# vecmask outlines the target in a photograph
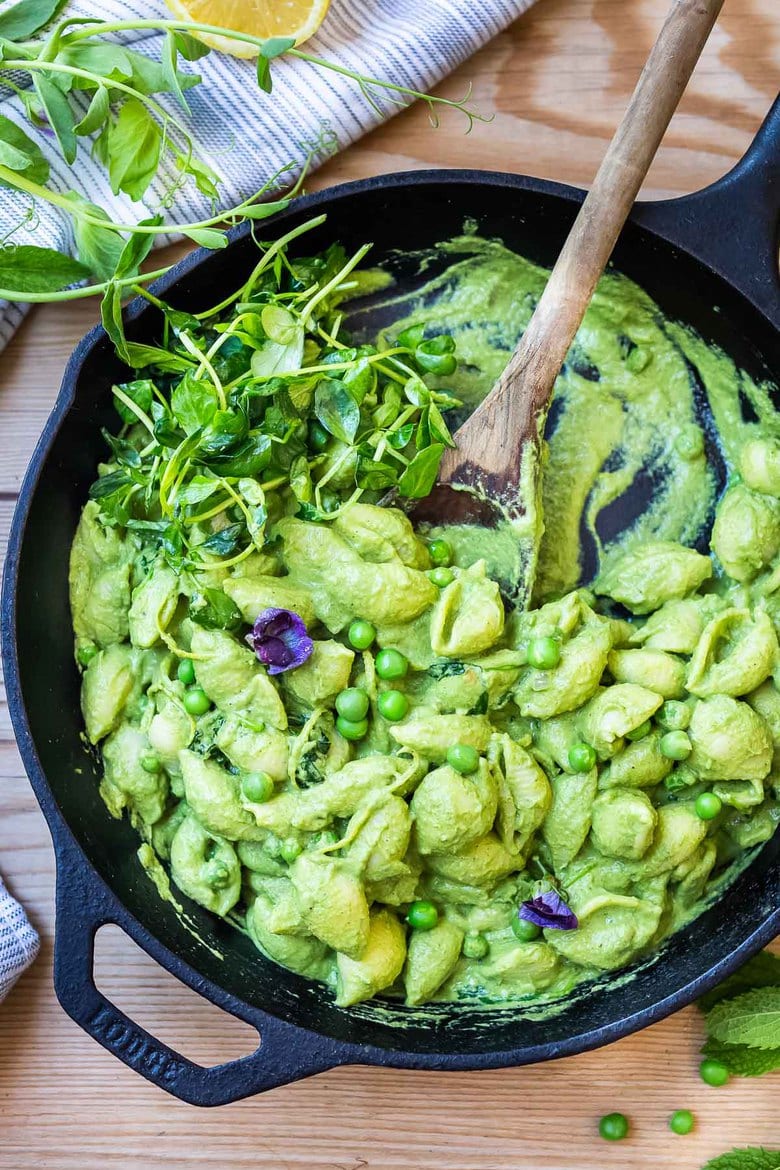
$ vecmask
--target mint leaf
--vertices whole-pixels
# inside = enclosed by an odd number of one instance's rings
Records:
[[[21,40],[27,38],[46,25],[64,5],[65,0],[20,0],[20,2],[0,13],[0,37],[12,40]]]
[[[702,1054],[706,1057],[721,1061],[731,1074],[739,1076],[761,1076],[780,1068],[780,1049],[763,1050],[742,1045],[725,1044],[710,1037],[702,1048]]]
[[[701,1170],[780,1170],[780,1150],[771,1150],[755,1147],[733,1149],[707,1162]]]
[[[780,957],[764,950],[749,960],[733,974],[699,999],[698,1005],[705,1013],[722,1000],[758,987],[773,986],[780,986]]]
[[[5,295],[11,293],[13,298],[24,299],[24,294],[43,294],[57,292],[89,276],[87,268],[69,256],[52,249],[26,245],[0,249],[0,287]]]
[[[159,125],[140,102],[135,99],[129,99],[123,105],[115,122],[109,129],[108,150],[109,174],[112,190],[116,195],[123,191],[134,200],[140,200],[155,176],[160,160],[162,137]]]
[[[780,1049],[780,986],[758,988],[721,1002],[711,1009],[707,1017],[707,1028],[710,1036],[725,1043],[755,1047],[761,1049]]]
[[[0,163],[14,171],[24,172],[24,177],[35,183],[42,185],[49,180],[49,164],[39,147],[17,124],[0,114]],[[9,186],[4,181],[0,180],[0,186]]]

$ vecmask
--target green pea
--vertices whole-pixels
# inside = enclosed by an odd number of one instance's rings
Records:
[[[656,716],[657,721],[661,727],[669,731],[684,730],[689,726],[691,715],[690,708],[684,703],[678,700],[667,700],[662,706]]]
[[[197,717],[206,713],[211,708],[211,702],[203,689],[197,686],[194,686],[185,692],[183,700],[185,709],[189,714]]]
[[[340,716],[351,722],[357,723],[366,718],[369,708],[369,697],[365,690],[355,687],[351,687],[340,692],[335,701],[336,710]]]
[[[329,444],[331,436],[319,422],[312,420],[309,424],[308,431],[309,443],[312,449],[319,452],[323,451]]]
[[[467,958],[479,960],[485,957],[489,951],[489,944],[486,938],[481,934],[477,932],[470,932],[465,935],[462,947],[462,953]]]
[[[626,738],[632,741],[638,741],[645,737],[651,730],[651,722],[646,720],[636,728],[626,733]]]
[[[455,770],[464,775],[471,774],[479,768],[479,753],[469,744],[457,743],[449,748],[446,755],[447,763]]]
[[[98,653],[98,647],[91,643],[87,643],[79,648],[76,655],[78,663],[83,666],[87,666]]]
[[[358,619],[351,623],[348,630],[348,641],[353,648],[359,650],[367,650],[372,644],[376,636],[376,629],[371,623]]]
[[[302,851],[302,847],[296,838],[290,837],[285,839],[281,842],[280,851],[280,857],[288,864],[292,864]]]
[[[379,694],[377,702],[378,709],[383,718],[391,722],[397,722],[404,719],[409,709],[409,700],[403,692],[396,690],[388,690]]]
[[[406,917],[407,922],[414,930],[425,931],[433,929],[438,923],[439,915],[436,907],[432,902],[425,900],[417,900],[410,905]]]
[[[357,721],[348,720],[341,716],[336,719],[336,726],[339,733],[344,739],[355,741],[365,738],[368,732],[368,719],[364,719]]]
[[[511,927],[513,933],[520,941],[529,942],[536,940],[541,936],[542,932],[541,928],[535,923],[522,919],[515,915],[512,920]]]
[[[674,1133],[680,1135],[685,1135],[689,1133],[693,1130],[695,1123],[694,1115],[688,1110],[676,1110],[670,1117],[668,1123],[670,1130]]]
[[[700,819],[707,821],[711,820],[718,816],[722,809],[722,801],[715,793],[709,792],[702,792],[696,798],[694,804],[694,808],[697,815]]]
[[[229,868],[224,862],[217,859],[212,859],[203,866],[202,873],[203,880],[213,889],[220,889],[224,888],[229,884],[231,876]]]
[[[408,661],[404,655],[396,649],[388,648],[380,651],[376,657],[376,674],[385,681],[400,679],[406,676],[408,669]]]
[[[453,551],[451,544],[447,541],[443,539],[435,539],[428,544],[428,551],[432,561],[435,566],[448,566],[452,563]]]
[[[186,686],[191,686],[195,681],[196,676],[193,660],[185,658],[180,660],[177,667],[177,677],[180,682]]]
[[[651,352],[638,346],[634,346],[627,355],[626,360],[626,367],[633,373],[640,373],[645,369],[651,360]]]
[[[597,757],[595,751],[592,746],[584,742],[579,742],[572,745],[568,752],[568,761],[569,765],[574,772],[582,773],[589,772],[595,766]]]
[[[625,1115],[619,1112],[615,1112],[602,1117],[599,1122],[599,1133],[602,1138],[606,1140],[613,1141],[622,1140],[628,1135],[629,1129],[629,1122]]]
[[[730,1078],[728,1068],[721,1061],[714,1059],[705,1059],[700,1064],[699,1071],[702,1081],[707,1084],[714,1087],[719,1087],[726,1084]]]
[[[554,668],[559,663],[561,652],[560,645],[557,639],[551,636],[545,636],[532,639],[528,647],[528,662],[532,667],[545,670]]]
[[[661,753],[669,759],[680,761],[684,760],[691,754],[692,745],[689,737],[684,730],[669,731],[662,736],[659,745]]]
[[[450,568],[442,566],[432,569],[428,575],[433,584],[440,588],[444,588],[451,583],[455,579],[455,575]]]
[[[149,754],[141,757],[140,761],[142,769],[148,773],[153,774],[159,773],[161,771],[162,765],[159,757],[153,754]]]
[[[267,772],[260,771],[245,774],[241,781],[241,788],[244,798],[251,803],[263,803],[269,800],[274,792],[274,782],[272,778]]]
[[[683,428],[674,439],[674,446],[679,455],[686,461],[692,461],[700,457],[704,451],[704,439],[700,429],[696,424]]]

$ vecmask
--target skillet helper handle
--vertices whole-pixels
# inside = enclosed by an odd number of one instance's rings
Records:
[[[691,195],[642,204],[636,210],[634,220],[700,259],[751,300],[769,319],[776,328],[780,328],[780,276],[778,272],[778,246],[780,239],[780,100],[778,96],[746,153],[733,169],[713,184]]]
[[[116,922],[106,897],[102,902],[94,880],[85,883],[82,864],[70,865],[63,859],[58,866],[56,928],[54,958],[54,987],[60,1003],[69,1016],[107,1050],[159,1088],[188,1103],[201,1106],[223,1105],[342,1064],[338,1055],[339,1045],[258,1011],[255,1019],[236,1010],[232,1013],[259,1029],[260,1045],[251,1055],[206,1069],[179,1054],[125,1015],[96,986],[93,973],[95,936],[99,927]]]

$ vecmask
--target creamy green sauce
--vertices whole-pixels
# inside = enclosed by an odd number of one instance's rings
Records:
[[[583,577],[583,540],[588,541],[603,567],[628,545],[649,540],[672,540],[693,546],[710,527],[719,485],[706,458],[701,409],[696,400],[697,380],[704,388],[727,462],[735,466],[743,441],[757,431],[777,434],[780,427],[766,387],[756,385],[724,354],[684,326],[667,320],[652,299],[636,284],[620,274],[603,276],[557,385],[547,430],[548,450],[542,478],[543,535],[534,594],[539,601],[574,587]],[[547,278],[547,270],[510,251],[502,243],[463,235],[421,258],[423,269],[447,261],[447,267],[412,294],[387,297],[382,304],[395,318],[390,335],[421,320],[433,330],[454,333],[461,363],[454,377],[441,380],[472,410],[495,383],[532,314]],[[625,531],[614,533],[610,507],[619,503],[641,474],[646,484],[646,505]],[[470,564],[483,547],[484,533],[467,528],[453,534],[461,563]],[[504,542],[486,554],[503,574],[516,562],[516,543],[509,529]],[[745,423],[737,390],[741,390],[759,417],[759,423]]]

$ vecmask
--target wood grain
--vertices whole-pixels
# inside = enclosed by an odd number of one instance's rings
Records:
[[[0,1009],[0,1169],[5,1170],[134,1170],[138,1165],[237,1170],[600,1170],[696,1169],[709,1157],[736,1144],[780,1145],[778,1076],[734,1082],[724,1089],[705,1088],[695,1075],[701,1024],[693,1008],[606,1049],[542,1067],[477,1074],[424,1074],[365,1069],[341,1069],[247,1102],[208,1112],[181,1105],[151,1087],[104,1052],[63,1015],[52,993],[53,864],[48,833],[19,763],[5,709],[0,706],[0,865],[11,887],[24,901],[43,936],[43,955]],[[407,167],[466,165],[526,172],[584,185],[592,178],[665,15],[668,0],[540,0],[536,7],[441,87],[448,94],[460,93],[471,79],[481,108],[495,110],[495,120],[464,137],[458,118],[450,117],[434,135],[421,108],[406,112],[328,165],[314,178],[313,187]],[[644,187],[650,197],[690,191],[715,179],[741,155],[776,94],[780,77],[780,11],[776,0],[726,0],[723,13]],[[0,369],[0,550],[4,546],[13,500],[73,344],[98,318],[94,303],[36,310],[4,355]],[[100,941],[97,970],[102,986],[145,1025],[157,1028],[205,1063],[246,1051],[247,1032],[195,999],[116,933]],[[631,1141],[609,1145],[597,1139],[597,1117],[617,1107],[633,1118]],[[673,1137],[665,1127],[670,1111],[693,1107],[699,1124],[689,1137]]]

